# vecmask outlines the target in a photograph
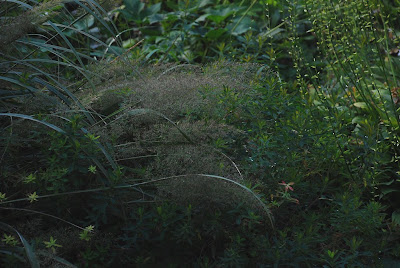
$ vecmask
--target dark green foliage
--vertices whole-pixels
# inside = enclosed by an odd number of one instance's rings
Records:
[[[0,234],[0,266],[9,267],[76,267],[268,267],[396,267],[400,264],[399,231],[400,221],[399,146],[398,17],[399,4],[392,1],[333,1],[311,0],[285,1],[222,0],[146,1],[132,0],[95,2],[91,0],[66,3],[59,1],[6,1],[0,5]]]
[[[267,1],[174,1],[165,1],[161,3],[145,4],[138,0],[125,0],[125,9],[115,10],[116,17],[115,22],[118,26],[131,30],[122,34],[124,48],[131,48],[140,40],[144,40],[143,44],[135,48],[131,56],[146,62],[163,62],[204,63],[215,60],[227,59],[245,62],[258,62],[268,64],[284,71],[284,76],[295,76],[293,69],[287,68],[292,64],[288,52],[289,45],[284,41],[287,37],[283,20],[288,11],[286,5],[276,3],[272,4]],[[303,28],[302,33],[306,32]]]

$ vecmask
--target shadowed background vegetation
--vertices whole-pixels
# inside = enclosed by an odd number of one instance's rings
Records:
[[[397,267],[399,263],[400,186],[399,181],[399,59],[398,14],[400,7],[398,1],[242,0],[207,0],[39,1],[2,0],[0,6],[0,258],[2,267],[187,267]]]

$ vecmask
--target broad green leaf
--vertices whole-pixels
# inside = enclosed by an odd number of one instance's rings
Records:
[[[138,21],[140,20],[140,16],[139,18],[138,14],[133,14],[127,10],[123,9],[121,10],[119,10],[123,16],[124,16],[126,20],[131,21]]]
[[[83,30],[88,29],[93,26],[95,21],[94,16],[90,15],[88,16],[87,16],[83,19],[77,22],[73,25],[74,27],[80,30]]]
[[[368,105],[364,102],[357,102],[353,104],[355,107],[363,109],[367,109],[368,107]]]
[[[145,6],[146,5],[139,0],[124,0],[125,8],[126,13],[131,14],[133,18],[134,19],[138,19],[138,16]]]
[[[365,124],[366,122],[366,118],[365,118],[361,116],[357,116],[352,119],[352,124]]]
[[[211,0],[201,0],[198,5],[198,7],[203,7],[209,4],[211,4],[214,2]]]
[[[144,21],[148,17],[156,14],[160,11],[161,7],[161,3],[158,3],[150,6],[146,8],[145,4],[139,0],[124,0],[125,8],[119,10],[125,17],[126,19],[138,22],[139,23]],[[154,18],[151,19],[154,21]]]
[[[151,15],[154,15],[160,11],[161,7],[161,3],[156,3],[158,4],[155,4],[145,9],[144,14],[147,17]]]
[[[179,20],[180,16],[179,16],[175,13],[169,13],[165,19],[166,22],[172,23],[178,20]]]
[[[216,40],[222,36],[226,31],[227,33],[227,29],[223,28],[225,29],[215,29],[208,31],[206,35],[204,36],[209,40]]]
[[[206,13],[210,15],[207,18],[218,24],[225,20],[225,19],[231,15],[232,15],[239,9],[235,7],[225,7],[227,8],[217,9],[212,9],[210,8],[206,10]]]
[[[164,14],[153,14],[148,17],[148,20],[150,24],[157,23],[163,21],[166,17],[166,15]]]
[[[392,98],[389,90],[385,89],[380,89],[376,90],[372,90],[372,92],[376,98],[380,100],[385,102],[392,103]]]
[[[227,26],[227,27],[231,32],[232,35],[239,35],[247,32],[251,30],[258,30],[258,27],[255,21],[253,20],[248,16],[238,19]]]
[[[197,35],[203,37],[205,37],[207,33],[207,31],[206,27],[203,27],[199,26],[201,27],[196,27],[193,29],[189,30],[189,33],[194,36]]]
[[[134,39],[130,39],[123,41],[122,46],[125,48],[129,48],[136,44],[138,42]]]
[[[195,20],[195,22],[202,22],[206,20],[209,15],[210,17],[210,14],[204,14],[202,15]]]

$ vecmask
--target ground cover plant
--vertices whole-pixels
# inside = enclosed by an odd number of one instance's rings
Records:
[[[400,260],[399,148],[398,80],[399,56],[398,19],[399,3],[392,1],[247,0],[119,1],[23,1],[5,0],[0,3],[0,261],[2,267],[212,267],[398,267]]]

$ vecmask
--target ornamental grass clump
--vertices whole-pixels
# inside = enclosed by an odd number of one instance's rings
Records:
[[[37,5],[31,6],[29,4],[25,4],[22,8],[26,11],[22,11],[19,15],[12,17],[13,16],[8,17],[4,16],[0,22],[0,51],[9,52],[9,49],[13,47],[10,45],[20,38],[25,36],[39,29],[41,24],[55,15],[57,13],[53,10],[61,9],[62,0],[51,0]],[[8,7],[11,11],[14,7],[13,1],[4,0],[2,4],[5,11]]]
[[[139,70],[143,79],[133,79],[130,70],[126,70],[125,75],[112,75],[108,69],[109,76],[113,76],[115,80],[103,84],[88,95],[81,95],[82,102],[91,110],[106,117],[105,123],[94,126],[91,130],[99,135],[102,142],[111,145],[116,161],[130,170],[138,171],[142,180],[149,181],[164,177],[170,178],[157,183],[159,197],[172,199],[183,204],[200,205],[205,208],[210,204],[223,207],[233,205],[244,200],[255,205],[254,198],[234,183],[244,183],[244,179],[234,160],[215,147],[216,141],[223,142],[225,147],[245,139],[243,132],[231,126],[218,122],[213,118],[219,111],[217,99],[205,98],[202,91],[212,89],[215,95],[223,91],[225,86],[233,87],[245,95],[255,77],[254,72],[260,65],[220,63],[207,66],[177,65],[146,66]],[[224,181],[217,178],[218,176],[230,179]],[[208,177],[195,174],[212,175]],[[121,74],[117,67],[116,72]]]

